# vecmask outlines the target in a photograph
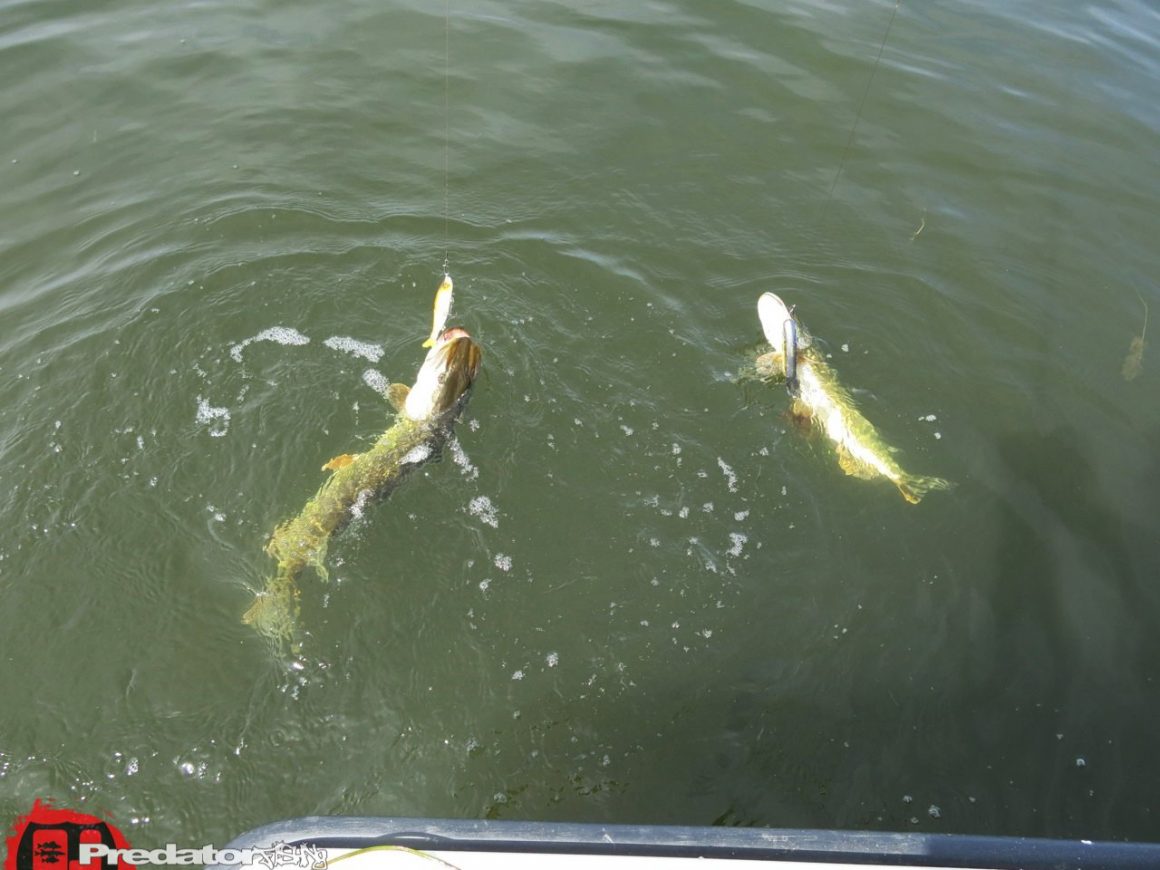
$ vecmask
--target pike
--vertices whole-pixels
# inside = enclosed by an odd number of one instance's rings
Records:
[[[757,359],[758,374],[767,377],[788,375],[788,388],[792,397],[792,412],[795,418],[807,420],[820,427],[836,451],[839,465],[846,474],[863,479],[885,478],[894,484],[909,503],[916,504],[930,491],[950,489],[954,484],[940,478],[908,474],[892,457],[892,449],[882,439],[875,428],[857,409],[851,396],[839,383],[836,375],[796,321],[793,313],[777,295],[767,292],[760,297],[757,305],[758,315],[765,337],[773,350]]]
[[[396,382],[389,387],[387,397],[398,413],[396,419],[367,452],[339,455],[322,467],[332,473],[298,515],[276,527],[265,549],[278,565],[242,619],[266,636],[286,641],[294,636],[299,614],[298,575],[309,566],[324,580],[328,579],[325,562],[329,539],[357,516],[368,502],[384,496],[411,470],[437,454],[450,434],[451,426],[465,404],[469,389],[479,372],[483,355],[479,345],[461,327],[438,332],[411,388]]]

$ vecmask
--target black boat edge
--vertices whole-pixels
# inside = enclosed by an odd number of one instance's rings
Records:
[[[238,836],[221,851],[295,849],[357,850],[390,845],[423,852],[456,853],[494,853],[592,856],[592,867],[600,867],[602,857],[631,856],[682,859],[745,859],[753,861],[791,861],[826,866],[978,868],[1001,870],[1073,870],[1160,868],[1160,843],[1071,840],[966,835],[794,829],[780,829],[437,819],[315,816],[292,819],[265,825]],[[208,865],[222,870],[243,865],[239,863]]]

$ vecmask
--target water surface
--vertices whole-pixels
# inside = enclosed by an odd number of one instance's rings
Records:
[[[221,843],[242,829],[285,816],[328,813],[851,828],[1157,840],[1160,577],[1160,408],[1151,346],[1136,381],[1123,381],[1119,367],[1158,292],[1160,17],[1146,2],[901,4],[885,2],[520,2],[422,3],[0,2],[0,546],[0,814],[13,819],[39,797],[108,814],[136,845]],[[485,346],[485,370],[448,450],[331,545],[331,584],[303,578],[303,651],[281,655],[238,620],[272,566],[261,545],[319,486],[323,461],[373,440],[390,416],[370,381],[413,377],[444,260],[457,282],[456,318]],[[958,488],[910,507],[892,487],[845,478],[822,443],[788,423],[784,390],[733,378],[760,347],[755,300],[768,289],[790,301],[907,469],[954,479]]]

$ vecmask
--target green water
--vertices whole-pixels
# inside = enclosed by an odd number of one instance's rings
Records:
[[[320,813],[747,825],[1160,839],[1155,724],[1160,717],[1160,352],[1146,346],[1139,378],[1125,382],[1120,365],[1144,322],[1139,292],[1160,315],[1160,14],[1145,0],[901,3],[872,81],[892,2],[458,2],[420,2],[270,3],[0,0],[0,816],[10,820],[40,797],[110,816],[136,845],[203,846],[280,817]],[[331,585],[303,577],[303,651],[282,656],[239,620],[273,565],[261,550],[271,530],[315,492],[326,459],[370,443],[389,419],[365,372],[405,381],[416,373],[445,256],[457,286],[456,317],[485,347],[484,371],[443,461],[427,465],[331,544]],[[754,302],[767,289],[790,301],[907,470],[954,479],[958,488],[909,506],[890,485],[846,478],[822,442],[788,423],[784,389],[732,380],[761,342]]]

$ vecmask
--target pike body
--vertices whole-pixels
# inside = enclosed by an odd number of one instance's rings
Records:
[[[758,301],[758,312],[764,333],[773,350],[759,361],[759,371],[781,375],[789,371],[795,372],[797,385],[793,401],[794,416],[807,419],[820,428],[835,450],[840,467],[849,475],[864,479],[884,478],[893,483],[908,502],[917,504],[928,491],[949,489],[952,484],[940,478],[909,474],[893,459],[892,450],[882,439],[875,428],[858,410],[851,396],[840,384],[835,373],[815,347],[786,341],[786,335],[798,336],[797,324],[792,330],[785,326],[786,321],[793,321],[793,315],[780,298],[771,293],[764,293]],[[787,345],[795,356],[792,362],[786,359]]]
[[[329,540],[370,503],[383,496],[411,470],[439,452],[480,368],[481,350],[464,330],[454,329],[442,334],[428,353],[412,388],[394,384],[389,395],[398,412],[397,421],[385,431],[370,449],[360,454],[342,454],[322,467],[333,472],[298,515],[276,527],[265,549],[278,566],[242,619],[264,634],[287,641],[295,632],[299,610],[297,576],[310,566],[325,580],[327,576],[325,561]]]

